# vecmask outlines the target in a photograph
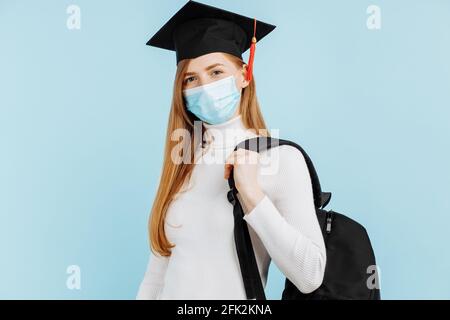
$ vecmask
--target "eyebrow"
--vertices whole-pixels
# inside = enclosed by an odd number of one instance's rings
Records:
[[[205,68],[205,71],[207,71],[214,68],[218,66],[224,66],[224,65],[220,63],[216,63],[216,64],[211,65]],[[186,72],[184,75],[184,77],[192,75],[196,75],[196,73],[194,72]]]

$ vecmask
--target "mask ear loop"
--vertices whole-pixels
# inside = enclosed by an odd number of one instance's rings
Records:
[[[253,68],[255,51],[256,49],[256,41],[257,43],[256,34],[256,19],[254,19],[254,31],[250,48],[250,53],[249,60],[247,65],[248,65],[247,75],[246,79],[247,81],[251,81],[252,79]]]

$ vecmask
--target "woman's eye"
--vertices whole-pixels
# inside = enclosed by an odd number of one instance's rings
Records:
[[[184,82],[186,84],[187,84],[195,79],[193,78],[195,77],[189,77],[185,79]]]
[[[222,73],[223,73],[223,72],[219,70],[215,70],[214,72],[213,70],[213,75],[218,75]]]

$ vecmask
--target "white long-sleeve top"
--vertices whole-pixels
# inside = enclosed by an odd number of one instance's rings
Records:
[[[233,150],[236,144],[244,139],[257,136],[254,132],[246,129],[240,115],[222,124],[214,125],[204,123],[209,144],[205,152],[198,149],[196,153],[196,163],[187,186],[175,198],[169,206],[165,223],[166,233],[169,241],[175,244],[170,257],[164,257],[150,252],[147,268],[137,294],[137,299],[247,299],[240,269],[233,235],[234,223],[232,204],[227,201],[228,183],[223,177],[225,159]],[[315,212],[311,182],[306,163],[301,152],[291,146],[281,146],[260,153],[261,162],[258,167],[258,182],[265,194],[263,198],[250,212],[244,207],[246,214],[244,218],[247,223],[263,285],[265,287],[271,260],[299,290],[305,293],[313,291],[322,283],[326,261],[326,251],[319,224]]]

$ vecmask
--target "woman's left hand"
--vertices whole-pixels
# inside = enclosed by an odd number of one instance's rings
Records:
[[[264,196],[264,194],[258,183],[257,178],[259,163],[259,153],[254,151],[239,148],[239,149],[231,153],[226,160],[224,174],[224,178],[228,179],[233,168],[234,179],[236,187],[248,212],[250,212],[259,202]]]

